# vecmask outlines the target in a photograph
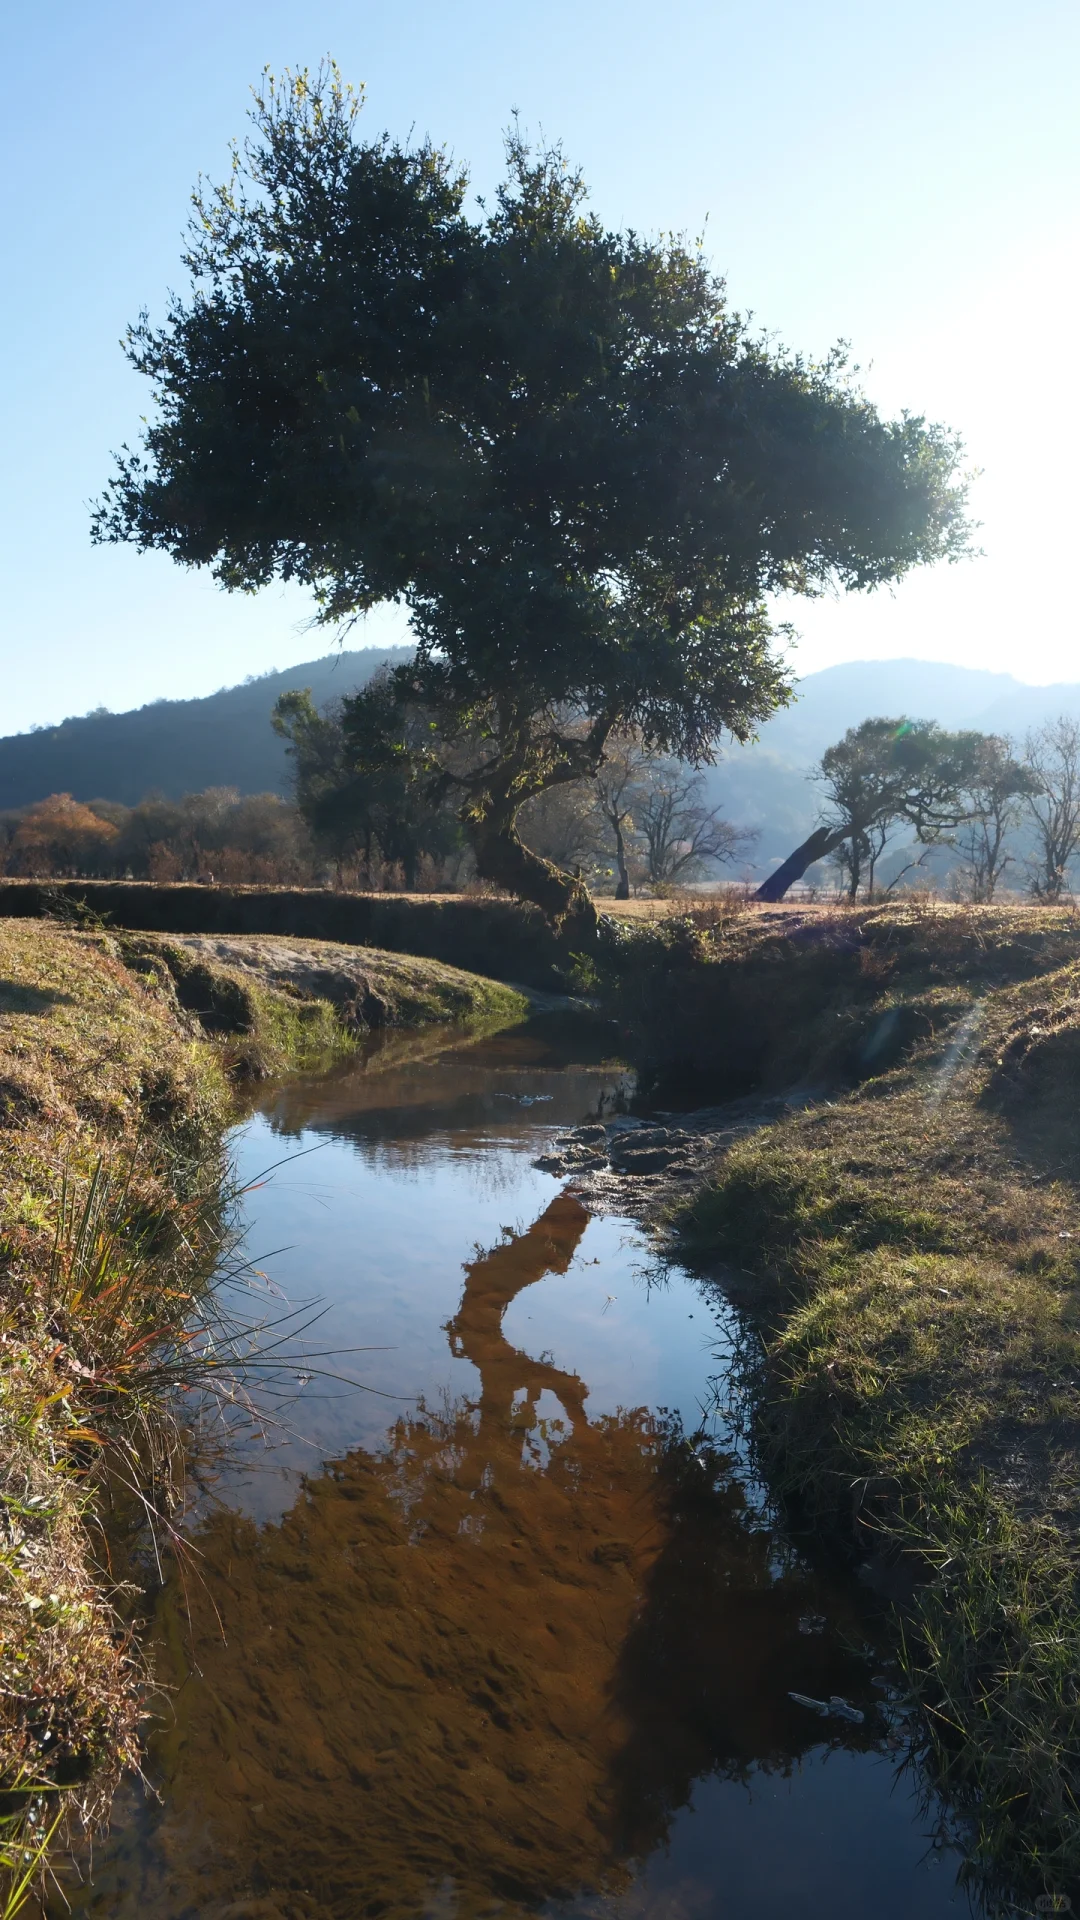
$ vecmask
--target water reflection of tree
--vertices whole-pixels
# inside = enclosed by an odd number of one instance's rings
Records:
[[[583,1112],[614,1096],[627,1077],[615,1063],[602,1070],[585,1064],[545,1074],[538,1069],[498,1072],[459,1041],[456,1049],[444,1040],[442,1055],[434,1062],[412,1063],[407,1070],[372,1073],[353,1067],[321,1080],[300,1078],[261,1097],[261,1110],[273,1133],[282,1138],[321,1137],[348,1142],[373,1173],[419,1173],[448,1154],[469,1159],[475,1190],[491,1197],[513,1185],[521,1174],[512,1157],[490,1148],[518,1142],[523,1151],[537,1152],[537,1129],[578,1122]]]
[[[599,1021],[594,1028],[575,1014],[570,1022],[551,1014],[527,1027],[484,1036],[444,1027],[383,1030],[366,1038],[359,1054],[332,1072],[296,1076],[281,1085],[252,1090],[249,1109],[261,1111],[276,1134],[293,1138],[306,1131],[352,1139],[363,1148],[379,1147],[391,1162],[398,1155],[423,1158],[422,1143],[433,1131],[490,1138],[490,1128],[525,1117],[539,1090],[550,1099],[558,1118],[575,1121],[601,1091],[621,1087],[629,1077],[620,1060],[611,1058],[611,1028]]]
[[[875,1745],[881,1729],[831,1720],[825,1725],[789,1698],[793,1689],[821,1699],[833,1693],[856,1697],[866,1687],[866,1663],[850,1650],[859,1638],[859,1617],[830,1584],[790,1552],[778,1557],[776,1537],[748,1504],[731,1459],[673,1437],[658,1468],[662,1493],[663,1547],[645,1575],[639,1613],[619,1653],[614,1697],[631,1730],[615,1764],[619,1810],[617,1845],[627,1852],[647,1851],[664,1843],[672,1816],[689,1801],[696,1780],[709,1775],[744,1781],[753,1771],[790,1772],[809,1749],[825,1744],[859,1749]],[[825,1633],[823,1607],[828,1607],[831,1631]]]
[[[821,1737],[821,1725],[785,1699],[787,1687],[830,1692],[850,1676],[819,1636],[799,1634],[798,1617],[814,1608],[813,1584],[795,1567],[776,1572],[771,1545],[722,1456],[696,1458],[673,1422],[637,1408],[589,1420],[584,1380],[510,1346],[501,1326],[508,1305],[526,1285],[569,1269],[589,1216],[564,1193],[532,1225],[471,1262],[449,1341],[480,1373],[480,1395],[397,1422],[380,1453],[354,1452],[310,1482],[280,1525],[261,1528],[232,1513],[218,1513],[199,1534],[204,1580],[191,1590],[199,1669],[176,1697],[173,1724],[156,1752],[165,1801],[151,1854],[120,1841],[99,1882],[112,1920],[129,1920],[140,1909],[308,1917],[416,1916],[440,1886],[457,1889],[457,1920],[624,1884],[634,1859],[655,1847],[702,1772],[741,1777],[752,1765],[783,1766]],[[527,1446],[546,1394],[564,1410],[543,1471],[533,1471]],[[160,1614],[165,1634],[180,1637],[182,1608],[171,1593]],[[266,1904],[230,1906],[241,1895]]]

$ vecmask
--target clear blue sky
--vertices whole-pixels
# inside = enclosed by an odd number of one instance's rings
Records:
[[[328,51],[367,92],[367,129],[426,134],[451,147],[482,192],[497,177],[503,130],[513,108],[584,166],[596,208],[608,224],[701,232],[735,302],[790,344],[815,354],[845,336],[883,408],[920,410],[961,430],[982,476],[974,494],[985,558],[914,578],[893,595],[793,607],[802,672],[842,659],[908,654],[1010,670],[1026,680],[1080,679],[1075,579],[1080,393],[1076,351],[1080,10],[1069,0],[678,0],[516,0],[379,0],[185,0],[185,4],[40,0],[8,14],[3,167],[7,266],[0,376],[3,382],[1,733],[88,709],[196,693],[327,650],[325,636],[305,630],[305,599],[276,590],[242,601],[157,556],[89,547],[87,505],[108,475],[111,449],[135,435],[149,396],[116,344],[143,304],[160,316],[167,288],[183,285],[179,259],[189,192],[199,171],[221,177],[262,66],[313,65]],[[394,613],[368,622],[372,643],[399,631]]]

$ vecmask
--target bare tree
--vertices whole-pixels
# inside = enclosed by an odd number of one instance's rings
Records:
[[[700,773],[647,750],[637,733],[628,731],[610,738],[602,766],[591,781],[559,788],[527,802],[521,812],[523,837],[530,848],[568,868],[615,859],[615,899],[629,899],[633,879],[642,879],[655,886],[701,877],[721,863],[733,861],[749,850],[755,837],[733,827],[703,803],[704,778]]]
[[[610,743],[605,758],[594,783],[595,808],[605,832],[609,831],[613,839],[617,874],[615,898],[621,900],[629,899],[631,889],[627,855],[634,840],[634,817],[644,799],[656,763],[633,734],[626,734]]]
[[[964,862],[959,875],[967,896],[975,903],[990,903],[1003,873],[1016,859],[1008,844],[1022,814],[1025,802],[1035,798],[1038,791],[1034,772],[1015,758],[1013,741],[1006,736],[987,736],[964,793],[970,811],[952,842]]]
[[[596,830],[593,795],[590,783],[581,782],[571,785],[556,786],[526,801],[519,816],[520,833],[524,843],[531,851],[565,870],[572,871],[590,860],[595,850]]]
[[[1026,736],[1025,761],[1032,780],[1032,790],[1026,794],[1026,809],[1034,830],[1036,850],[1030,864],[1030,890],[1036,898],[1056,902],[1067,887],[1069,866],[1080,848],[1080,719],[1064,714]]]
[[[704,777],[672,761],[652,763],[646,788],[637,806],[636,824],[644,855],[647,877],[654,886],[701,877],[720,864],[734,862],[750,850],[757,836],[721,819],[719,807],[710,809],[703,804]]]

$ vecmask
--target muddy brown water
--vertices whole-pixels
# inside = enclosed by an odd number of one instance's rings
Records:
[[[248,1195],[249,1253],[293,1303],[319,1300],[324,1314],[287,1352],[294,1402],[265,1440],[236,1443],[207,1478],[190,1520],[191,1564],[156,1596],[151,1633],[165,1693],[146,1768],[156,1796],[129,1787],[83,1881],[61,1876],[74,1913],[120,1920],[524,1920],[780,1920],[936,1920],[970,1911],[955,1883],[959,1856],[931,1839],[936,1817],[898,1757],[904,1722],[882,1688],[871,1604],[847,1574],[814,1563],[783,1533],[720,1406],[738,1322],[718,1290],[657,1258],[630,1221],[591,1218],[563,1182],[532,1167],[550,1132],[612,1105],[626,1076],[589,1041],[545,1022],[479,1043],[402,1042],[332,1076],[267,1090],[234,1141],[243,1178],[286,1160]],[[819,1718],[790,1692],[851,1702],[864,1721]],[[324,1378],[327,1364],[366,1390]]]

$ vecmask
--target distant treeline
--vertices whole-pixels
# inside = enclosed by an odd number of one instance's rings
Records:
[[[932,858],[940,860],[952,897],[988,904],[1002,885],[1022,885],[1032,898],[1057,902],[1071,889],[1080,855],[1080,721],[1066,713],[1029,732],[1020,748],[1009,736],[970,729],[951,733],[934,722],[901,716],[871,718],[847,730],[809,774],[820,794],[819,826],[759,889],[759,898],[776,899],[824,858],[834,866],[850,901],[915,881]]]
[[[458,891],[476,884],[471,857],[452,804],[421,805],[414,794],[388,795],[385,782],[366,794],[354,778],[347,791],[348,808],[323,814],[301,782],[301,805],[272,792],[245,796],[232,787],[210,788],[175,801],[153,794],[131,808],[103,798],[85,802],[60,792],[24,808],[0,812],[0,872],[9,877],[131,879],[167,883],[194,881],[232,885],[331,886],[368,891]],[[631,746],[614,753],[600,780],[564,788],[533,802],[521,813],[521,832],[533,849],[563,866],[581,868],[597,892],[664,892],[670,885],[707,878],[741,856],[747,842],[701,801],[701,777],[671,762],[652,760]],[[333,715],[317,718],[321,734],[336,729]]]
[[[0,815],[0,874],[26,878],[89,878],[449,893],[476,886],[475,872],[453,798],[402,773],[398,763],[367,765],[357,753],[338,702],[316,711],[307,695],[292,692],[281,701],[278,714],[292,755],[296,799],[217,786],[173,800],[156,793],[129,807],[108,799],[81,801],[65,791]],[[1063,716],[1028,735],[1021,751],[1003,736],[945,732],[933,723],[893,718],[863,721],[829,749],[810,777],[819,792],[819,828],[794,856],[795,876],[826,892],[841,889],[853,900],[915,884],[985,903],[1004,885],[1053,901],[1069,891],[1080,859],[1080,722]],[[526,845],[566,870],[579,870],[596,894],[650,894],[744,874],[753,839],[709,806],[702,776],[629,738],[615,739],[597,778],[560,786],[527,802],[517,820]]]
[[[28,807],[0,813],[0,868],[8,876],[128,878],[153,881],[218,880],[234,883],[313,884],[324,878],[321,859],[294,804],[273,793],[241,796],[235,788],[213,788],[173,801],[154,795],[129,808],[109,800],[78,801],[68,793],[54,794]]]

